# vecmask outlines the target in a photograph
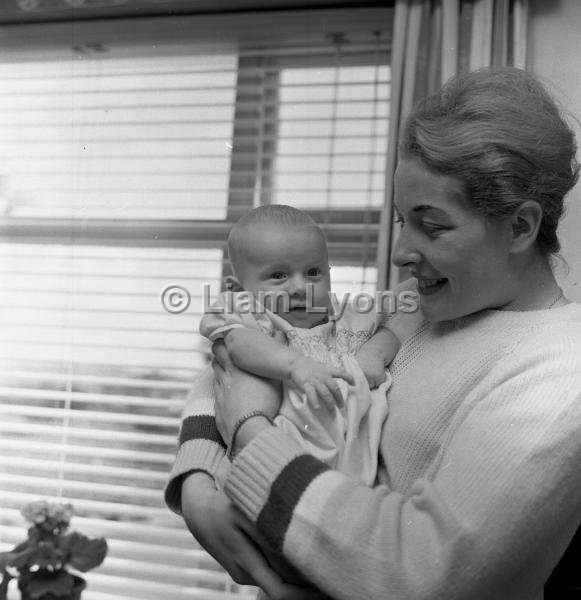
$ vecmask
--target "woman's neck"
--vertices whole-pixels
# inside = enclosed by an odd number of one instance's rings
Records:
[[[515,270],[515,278],[518,282],[517,292],[513,300],[503,306],[501,310],[526,311],[547,309],[562,305],[568,302],[564,297],[562,291],[559,287],[547,257],[536,255],[524,264],[519,264]]]

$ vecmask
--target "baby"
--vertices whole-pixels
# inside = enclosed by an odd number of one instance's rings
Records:
[[[328,464],[371,485],[375,479],[380,431],[387,412],[386,391],[389,384],[386,368],[399,349],[400,340],[386,325],[386,317],[374,310],[364,314],[347,305],[340,318],[335,318],[332,312],[327,245],[323,232],[307,214],[290,206],[268,205],[252,210],[236,223],[228,237],[228,248],[234,275],[226,279],[229,288],[203,317],[200,327],[201,334],[213,341],[222,338],[233,362],[242,370],[283,382],[283,400],[275,422],[300,441],[313,454]]]

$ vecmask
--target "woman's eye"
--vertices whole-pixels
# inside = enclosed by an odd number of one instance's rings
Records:
[[[307,271],[307,276],[312,277],[316,277],[320,275],[321,274],[321,270],[318,268],[312,268]]]
[[[271,280],[272,279],[282,279],[286,276],[284,272],[275,272],[270,275]]]
[[[425,232],[430,235],[436,235],[446,230],[447,228],[441,225],[434,224],[423,222],[422,227]]]
[[[402,228],[404,224],[404,220],[402,216],[400,215],[396,215],[394,218],[394,223],[398,224],[400,227],[401,228]]]

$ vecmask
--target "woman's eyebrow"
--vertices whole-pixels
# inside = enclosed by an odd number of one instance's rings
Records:
[[[441,208],[432,205],[424,204],[414,206],[411,210],[412,213],[418,213],[433,212],[437,213],[442,216],[449,216],[449,213],[445,210]],[[394,204],[394,211],[397,217],[401,217],[402,215],[401,211]]]
[[[412,212],[422,212],[433,211],[444,214],[447,214],[446,211],[438,207],[432,206],[433,205],[421,204],[423,205],[414,206],[412,210]]]

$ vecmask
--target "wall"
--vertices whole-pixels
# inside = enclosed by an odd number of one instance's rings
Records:
[[[578,143],[581,148],[581,2],[577,0],[531,0],[531,13],[529,53],[529,67],[532,72],[550,82],[554,93],[566,110],[579,121],[573,124],[578,137]],[[567,213],[561,225],[560,236],[562,243],[562,255],[568,266],[561,263],[557,266],[557,277],[566,294],[570,299],[581,302],[581,183],[570,194],[567,201]],[[581,151],[578,158],[581,162]]]

